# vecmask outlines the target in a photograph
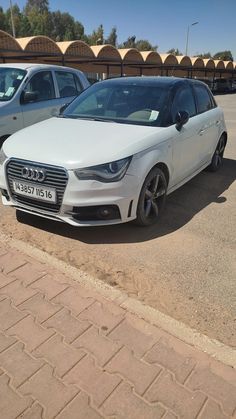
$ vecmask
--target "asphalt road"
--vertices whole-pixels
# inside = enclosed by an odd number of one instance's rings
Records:
[[[18,222],[15,215],[15,210],[0,206],[0,230],[15,238],[29,243],[93,275],[117,288],[124,290],[134,297],[204,333],[229,345],[236,346],[236,178],[236,94],[215,97],[224,110],[229,136],[225,157],[224,166],[217,174],[203,172],[181,188],[168,197],[166,209],[158,226],[143,229],[131,224],[116,226],[93,228],[73,228],[69,226],[27,215],[21,215]]]

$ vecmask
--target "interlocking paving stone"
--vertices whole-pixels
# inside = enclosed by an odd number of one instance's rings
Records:
[[[146,364],[146,363],[138,359],[133,355],[131,351],[126,348],[122,348],[111,360],[106,366],[106,370],[112,373],[119,373],[133,384],[136,392],[142,395],[154,380],[160,372],[162,368],[155,366]]]
[[[79,390],[72,386],[65,386],[62,381],[53,376],[53,370],[51,366],[45,365],[32,377],[26,382],[21,386],[19,387],[19,391],[24,395],[32,395],[41,404],[45,407],[46,417],[48,418],[52,418],[58,414],[63,408],[67,404],[73,399]]]
[[[35,322],[34,318],[28,316],[19,322],[14,326],[7,330],[7,334],[11,336],[15,336],[21,340],[25,344],[27,349],[30,351],[34,350],[37,347],[44,342],[51,336],[55,333],[53,330],[49,330],[44,328],[40,325]]]
[[[121,347],[121,345],[101,335],[100,335],[99,331],[96,327],[92,326],[84,333],[73,342],[73,346],[77,348],[84,348],[94,355],[99,365],[103,365],[110,360]]]
[[[206,400],[206,395],[199,392],[192,392],[176,382],[173,378],[169,372],[163,372],[151,386],[146,393],[145,397],[149,402],[153,403],[160,402],[178,414],[181,418],[186,419],[191,419],[195,418]]]
[[[162,342],[160,341],[152,347],[150,351],[145,355],[144,360],[151,364],[157,363],[163,366],[168,369],[175,374],[176,379],[180,382],[183,383],[195,366],[197,361],[192,358],[188,357],[187,358],[186,354],[182,354],[178,353],[175,349],[166,342]]]
[[[5,351],[0,354],[0,365],[6,370],[8,375],[12,377],[13,386],[17,387],[25,381],[39,369],[43,365],[43,361],[35,359],[31,356],[24,350],[24,345],[19,342],[12,346]]]
[[[63,342],[63,337],[59,335],[55,335],[37,348],[33,353],[34,356],[41,357],[48,361],[56,368],[55,370],[56,374],[60,377],[70,370],[73,366],[83,358],[87,354],[82,350],[76,349],[67,344]]]
[[[64,308],[62,310],[58,312],[45,322],[44,321],[44,326],[50,328],[54,328],[54,329],[65,337],[66,341],[70,343],[78,337],[90,327],[90,324],[87,322],[78,320],[77,318],[72,315],[71,315],[70,311]]]
[[[85,298],[80,295],[79,291],[75,288],[69,287],[62,292],[53,299],[53,302],[59,303],[71,310],[72,312],[75,316],[79,315],[82,311],[92,304],[94,300],[91,298]]]
[[[105,414],[110,416],[113,415],[118,418],[131,419],[157,419],[162,418],[165,412],[164,408],[161,405],[157,404],[155,406],[151,406],[142,399],[137,396],[133,391],[132,387],[127,383],[121,383],[117,388],[112,394],[105,402],[102,408]]]
[[[54,304],[50,301],[47,300],[46,297],[39,293],[21,304],[19,307],[20,310],[25,310],[32,314],[36,318],[39,323],[43,323],[62,308],[62,306],[58,304]]]
[[[0,330],[6,330],[21,320],[26,316],[26,314],[21,312],[14,307],[13,307],[11,302],[9,299],[5,299],[0,302]]]
[[[90,406],[90,403],[89,398],[87,394],[83,392],[80,392],[66,407],[57,417],[57,419],[102,419],[102,417],[95,409]]]
[[[188,380],[187,385],[190,389],[195,390],[199,390],[203,391],[207,394],[220,401],[223,407],[225,412],[229,415],[233,415],[233,413],[236,409],[236,379],[235,381],[235,385],[232,385],[226,381],[221,377],[215,374],[209,369],[199,367],[195,369]]]
[[[23,397],[17,392],[12,389],[10,385],[10,377],[4,374],[0,376],[0,413],[2,419],[15,419],[25,410],[34,402],[28,397]]]
[[[91,356],[87,356],[80,361],[77,365],[64,376],[64,381],[70,384],[75,384],[86,392],[91,395],[93,403],[97,406],[101,405],[112,392],[119,383],[121,379],[115,375],[109,374],[96,366],[95,362]]]

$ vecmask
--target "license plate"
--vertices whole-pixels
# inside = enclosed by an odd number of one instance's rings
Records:
[[[27,183],[15,180],[13,180],[13,188],[15,193],[20,195],[27,196],[31,198],[43,201],[49,202],[56,203],[56,189],[54,188],[50,188],[46,187],[36,184]]]

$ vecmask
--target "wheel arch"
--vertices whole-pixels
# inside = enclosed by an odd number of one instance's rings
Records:
[[[167,167],[166,163],[162,162],[159,162],[155,164],[150,171],[154,168],[156,168],[156,167],[162,170],[164,174],[166,179],[167,185],[168,187],[170,176],[170,174],[168,166]]]
[[[228,136],[227,132],[225,131],[223,131],[221,135],[221,137],[224,137],[225,141],[225,146],[227,144]]]

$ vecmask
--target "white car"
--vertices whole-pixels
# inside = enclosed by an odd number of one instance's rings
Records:
[[[64,103],[72,101],[76,95],[89,86],[89,82],[81,71],[70,68],[53,65],[32,64],[28,63],[18,64],[0,64],[0,147],[5,139],[15,132],[23,128],[51,117],[56,114]]]
[[[208,87],[202,82],[184,79],[157,77],[124,78],[105,80],[88,88],[66,108],[61,116],[40,123],[20,131],[12,136],[4,143],[0,156],[0,182],[3,204],[49,219],[63,221],[75,226],[87,226],[123,223],[136,219],[138,224],[146,226],[156,222],[165,203],[166,195],[178,188],[206,167],[213,171],[217,170],[222,164],[224,151],[227,140],[227,134],[222,110],[218,107]]]

